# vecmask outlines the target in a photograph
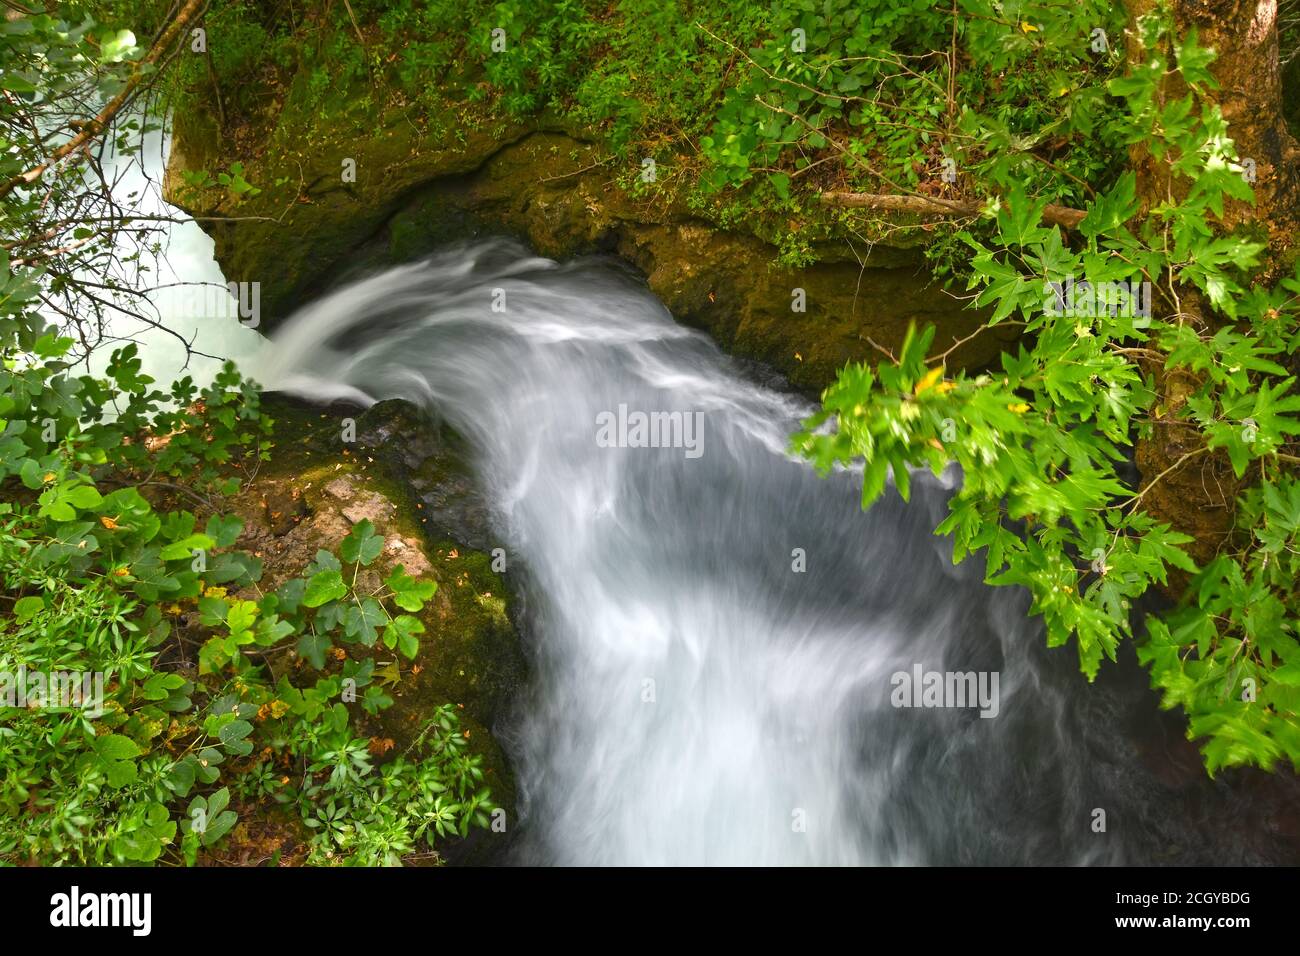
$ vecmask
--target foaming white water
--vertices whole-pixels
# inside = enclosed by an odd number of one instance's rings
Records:
[[[358,282],[299,312],[280,330],[255,373],[266,385],[320,398],[406,398],[436,411],[467,437],[513,573],[522,568],[533,677],[511,724],[494,729],[507,742],[522,793],[520,860],[551,863],[746,864],[1114,861],[1119,851],[1087,840],[1092,779],[1066,700],[1077,682],[1043,672],[1041,643],[1019,594],[983,588],[976,568],[952,568],[947,544],[929,535],[943,506],[945,487],[919,476],[912,507],[884,501],[863,515],[855,474],[820,477],[784,452],[788,435],[811,408],[802,400],[756,383],[699,333],[682,328],[635,280],[598,260],[559,266],[501,241],[456,249]],[[902,709],[891,706],[891,675],[919,664],[930,670],[1000,672],[999,716],[981,720],[972,709]],[[701,456],[690,459],[680,447],[601,447],[597,422],[621,406],[639,412],[701,413]]]

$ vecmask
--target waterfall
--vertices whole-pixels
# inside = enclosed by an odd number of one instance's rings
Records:
[[[949,542],[931,534],[946,509],[946,482],[918,474],[910,506],[892,494],[863,514],[859,475],[845,470],[824,478],[787,453],[787,439],[811,405],[720,352],[705,335],[678,325],[642,283],[616,263],[596,258],[559,265],[501,239],[460,247],[356,281],[299,311],[278,330],[254,373],[267,386],[318,399],[408,399],[447,421],[471,442],[476,476],[494,511],[494,529],[524,601],[532,678],[507,725],[496,728],[517,770],[522,816],[513,852],[520,862],[575,864],[1123,863],[1149,861],[1161,842],[1159,792],[1115,726],[1114,694],[1086,686],[1070,649],[1049,651],[1023,592],[984,586],[981,559],[953,567]],[[915,679],[934,673],[995,679],[995,706],[925,706]],[[1111,814],[1111,827],[1098,830],[1098,808]]]

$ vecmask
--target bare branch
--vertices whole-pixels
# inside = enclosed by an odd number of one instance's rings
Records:
[[[913,195],[873,194],[832,191],[821,193],[818,198],[824,204],[853,208],[866,208],[923,215],[951,217],[958,216],[979,216],[985,207],[979,202]],[[1049,204],[1043,209],[1042,222],[1068,229],[1076,229],[1086,215],[1086,211],[1057,205]]]

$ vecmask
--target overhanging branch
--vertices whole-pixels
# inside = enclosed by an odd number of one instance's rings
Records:
[[[46,161],[0,184],[0,197],[7,195],[15,188],[34,182],[53,164],[72,154],[102,134],[117,114],[126,105],[136,88],[146,76],[145,67],[154,65],[172,45],[176,39],[206,4],[206,0],[188,0],[172,22],[143,59],[139,61],[121,90],[107,103],[96,117],[83,125],[75,136],[51,153]]]

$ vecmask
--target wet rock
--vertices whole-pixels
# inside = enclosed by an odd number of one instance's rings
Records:
[[[357,442],[359,447],[394,471],[418,499],[416,507],[426,534],[446,536],[476,550],[490,550],[494,545],[489,509],[476,484],[468,444],[448,426],[422,414],[415,406],[401,401],[391,400],[377,403],[357,419]]]
[[[396,563],[400,563],[408,574],[418,577],[426,575],[432,571],[432,566],[425,554],[421,544],[413,539],[398,537],[394,537],[386,540],[383,553]]]

